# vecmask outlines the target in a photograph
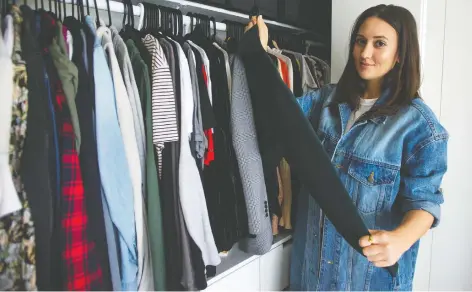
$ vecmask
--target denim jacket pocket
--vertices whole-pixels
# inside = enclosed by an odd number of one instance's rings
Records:
[[[359,211],[366,214],[373,213],[381,210],[385,200],[386,200],[386,193],[391,190],[399,170],[394,166],[376,164],[354,159],[351,162],[347,173],[356,181],[356,186],[352,193],[353,199],[355,202]]]

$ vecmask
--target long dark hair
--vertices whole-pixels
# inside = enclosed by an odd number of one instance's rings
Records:
[[[357,34],[362,24],[370,17],[376,17],[381,19],[388,23],[396,30],[398,37],[398,46],[397,50],[398,58],[398,63],[385,75],[382,85],[382,92],[388,91],[388,97],[384,102],[376,104],[363,118],[371,118],[382,115],[393,115],[401,108],[411,103],[412,100],[420,97],[419,92],[421,75],[420,68],[420,56],[419,45],[416,21],[410,11],[402,7],[384,4],[372,7],[363,12],[357,19],[351,33],[349,56],[347,64],[337,86],[335,97],[331,105],[331,109],[337,111],[337,105],[341,103],[347,102],[353,110],[358,106],[360,96],[363,96],[366,86],[365,81],[361,79],[356,69],[353,53]]]

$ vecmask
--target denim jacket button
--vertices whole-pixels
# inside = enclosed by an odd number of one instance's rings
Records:
[[[370,183],[374,183],[374,174],[375,176],[374,172],[371,172],[368,178],[368,180]]]

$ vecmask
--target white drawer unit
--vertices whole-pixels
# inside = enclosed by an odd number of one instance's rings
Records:
[[[246,291],[260,291],[260,276],[259,278],[260,263],[259,259],[255,259],[229,274],[208,286],[209,287],[205,290],[214,291],[243,290]]]
[[[283,234],[275,237],[274,243],[270,251],[262,256],[252,255],[242,252],[236,244],[227,255],[222,258],[222,262],[217,268],[217,272],[216,276],[208,280],[208,286],[206,290],[213,291],[239,290],[250,291],[281,291],[289,287],[290,258],[292,246],[292,236],[289,234]]]

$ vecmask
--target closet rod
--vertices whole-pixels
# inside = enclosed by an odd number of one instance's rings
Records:
[[[110,0],[109,3],[111,12],[120,13],[124,13],[124,6],[122,2],[119,2]],[[97,0],[97,8],[101,10],[108,10],[106,0]],[[141,5],[133,5],[133,11],[135,16],[141,16],[143,10]],[[224,23],[216,22],[216,29],[219,31],[226,31],[226,24]],[[185,26],[189,26],[191,23],[191,18],[183,14],[183,22]],[[93,0],[89,0],[89,6],[92,8],[96,6]],[[77,0],[65,0],[66,3],[70,4],[78,2]],[[213,29],[213,24],[211,24],[211,28]]]
[[[240,18],[242,23],[249,20],[249,15],[217,7],[185,0],[152,0],[150,1],[144,1],[154,4],[171,7],[179,9],[186,7],[191,7],[214,12]],[[264,20],[267,24],[299,32],[310,33],[310,31],[305,29],[271,20]],[[118,13],[124,13],[123,3],[111,0],[110,1],[110,11]],[[107,10],[107,5],[105,0],[97,0],[97,8],[103,10]],[[218,31],[226,31],[226,23],[217,22],[216,27]],[[141,6],[133,5],[134,16],[141,16]],[[190,25],[190,17],[184,15],[184,25]],[[89,0],[90,7],[94,7],[94,0]],[[78,0],[64,0],[70,4]]]
[[[233,16],[241,18],[243,22],[249,20],[249,15],[217,7],[211,6],[206,4],[198,3],[186,0],[152,0],[149,2],[162,2],[171,3],[178,6],[175,6],[180,9],[180,7],[192,7],[202,9]],[[308,30],[291,25],[275,21],[264,19],[265,23],[275,26],[297,31],[297,32],[310,33],[310,31]]]

